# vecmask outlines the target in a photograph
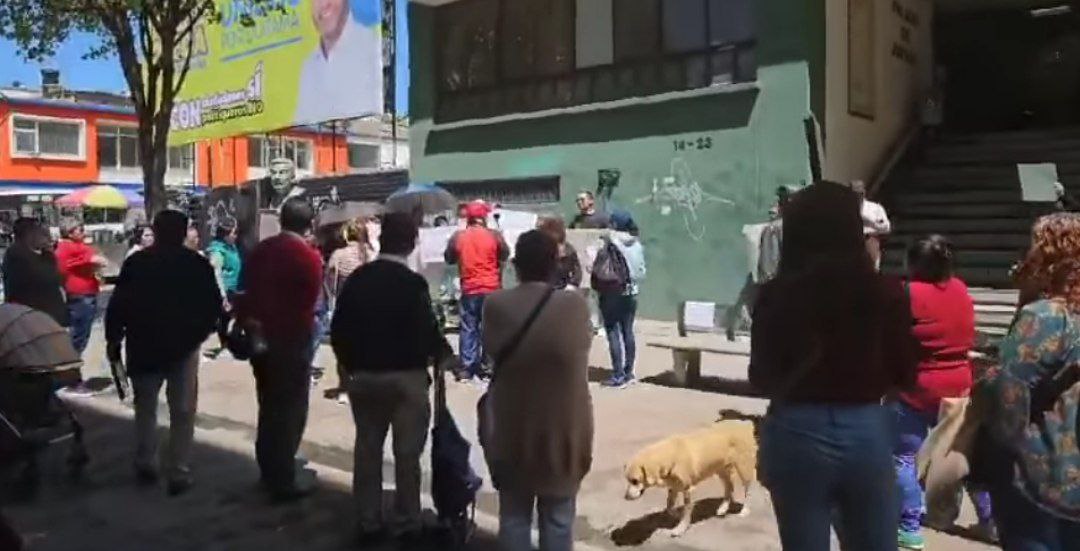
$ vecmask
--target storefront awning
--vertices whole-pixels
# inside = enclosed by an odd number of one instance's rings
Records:
[[[0,180],[0,197],[5,197],[31,195],[47,195],[58,196],[68,194],[88,186],[98,184],[93,182],[64,182],[54,183],[35,181]],[[142,189],[142,183],[109,183],[126,194],[138,194]]]

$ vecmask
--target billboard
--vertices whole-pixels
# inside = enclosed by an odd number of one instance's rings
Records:
[[[171,145],[377,114],[383,111],[381,0],[215,0],[219,20],[202,24],[193,34],[191,67],[172,111]]]

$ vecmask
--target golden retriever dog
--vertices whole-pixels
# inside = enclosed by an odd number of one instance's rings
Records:
[[[756,480],[757,446],[754,422],[745,420],[722,420],[707,428],[666,438],[643,449],[626,465],[625,476],[627,483],[625,498],[630,501],[640,498],[648,488],[662,486],[668,489],[667,512],[681,521],[669,534],[674,538],[684,534],[690,526],[694,500],[691,494],[697,486],[711,477],[718,477],[725,487],[724,500],[717,513],[718,517],[726,515],[733,504],[742,506],[737,513],[741,516],[747,512],[746,504],[750,486]],[[742,502],[734,500],[734,478],[738,478],[742,486]],[[676,505],[681,494],[683,507],[680,518]]]

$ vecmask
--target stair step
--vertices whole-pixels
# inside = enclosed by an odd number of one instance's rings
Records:
[[[926,149],[924,153],[929,159],[937,155],[949,156],[959,154],[985,154],[992,153],[1007,157],[1037,153],[1049,158],[1061,155],[1068,156],[1080,150],[1080,139],[1072,138],[1045,140],[1015,140],[1003,142],[948,142],[936,144]]]
[[[1027,233],[951,233],[945,232],[940,234],[946,237],[956,250],[975,249],[1018,250],[1026,250],[1030,243],[1030,238]],[[904,250],[918,239],[926,236],[927,232],[909,232],[904,229],[899,228],[889,237],[886,248],[898,248]]]
[[[945,133],[938,138],[938,143],[944,144],[963,143],[982,143],[987,144],[1021,142],[1038,141],[1050,141],[1074,139],[1080,139],[1080,127],[1065,127],[1061,128],[1024,130],[955,134]]]
[[[924,217],[921,212],[913,212],[909,216],[899,217],[893,214],[895,232],[900,233],[918,234],[939,233],[949,235],[970,233],[975,234],[1018,234],[1029,235],[1032,224],[1032,220],[1020,218],[994,218],[990,217],[969,219],[948,219]]]
[[[941,151],[932,149],[926,152],[923,157],[923,162],[930,165],[951,165],[964,164],[987,165],[992,166],[996,165],[1022,163],[1065,163],[1080,162],[1080,149],[1075,149],[1068,147],[1057,149],[1046,143],[1043,147],[1022,148],[1018,147],[1002,148],[997,147],[977,148],[971,148]]]
[[[979,164],[959,165],[945,165],[921,164],[913,167],[906,171],[897,172],[897,176],[909,176],[921,180],[934,180],[944,178],[956,180],[1007,179],[1018,183],[1018,174],[1016,166],[1020,162],[1010,159],[1000,159],[1001,163],[994,165]],[[1055,163],[1059,175],[1080,175],[1080,161],[1060,161],[1046,161]]]
[[[961,249],[954,252],[954,265],[960,268],[987,267],[1003,267],[1008,270],[1020,257],[1017,251],[1009,250],[987,250]],[[883,258],[887,257],[903,265],[904,251],[900,249],[887,249],[883,253]]]
[[[1013,205],[1025,202],[1018,184],[1014,189],[986,191],[969,191],[946,187],[940,187],[936,189],[921,189],[916,192],[898,194],[894,199],[887,202],[886,207],[903,208],[912,206],[954,204],[998,204]]]
[[[1008,327],[986,327],[980,326],[977,321],[976,326],[977,332],[987,336],[1000,338],[1006,336],[1008,333]]]
[[[978,314],[985,315],[1012,315],[1015,311],[1015,305],[1000,304],[989,304],[975,303],[975,310]]]
[[[1014,309],[1019,299],[1019,292],[1014,289],[997,289],[974,287],[968,290],[977,305],[990,306],[1006,306]]]
[[[1017,203],[1006,205],[978,204],[927,205],[909,206],[901,204],[890,215],[900,218],[917,215],[921,218],[963,219],[986,218],[1014,218],[1030,220],[1053,211],[1053,205],[1038,203]]]
[[[983,314],[977,313],[976,318],[977,325],[988,327],[1009,327],[1014,319],[1015,311],[1009,311],[1011,312],[996,314]]]

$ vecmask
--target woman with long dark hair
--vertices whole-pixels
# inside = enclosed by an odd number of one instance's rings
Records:
[[[753,315],[750,383],[770,400],[761,435],[761,480],[771,492],[784,550],[825,551],[830,548],[830,527],[835,524],[843,548],[864,551],[895,551],[898,514],[892,456],[892,419],[882,400],[890,391],[913,384],[916,363],[909,302],[900,282],[878,274],[864,246],[859,197],[845,186],[823,181],[794,194],[783,215],[784,235],[777,277],[762,287]]]

